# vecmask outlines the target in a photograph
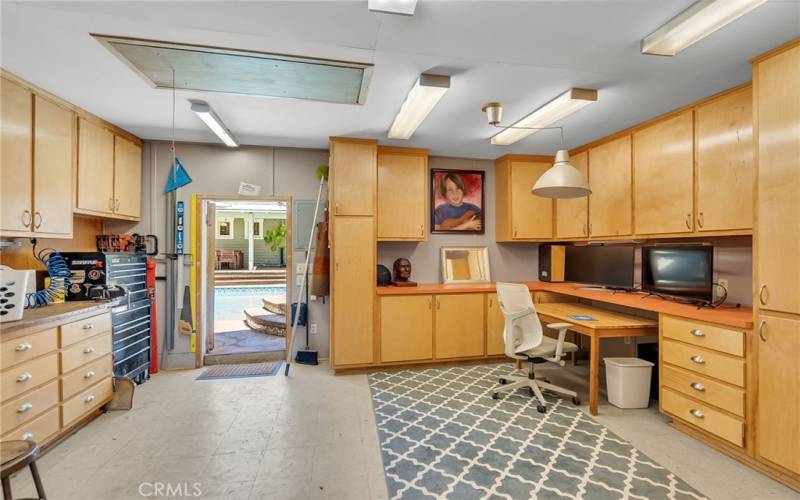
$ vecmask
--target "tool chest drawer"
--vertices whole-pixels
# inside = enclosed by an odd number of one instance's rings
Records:
[[[100,315],[71,323],[65,324],[60,327],[60,346],[64,348],[77,342],[107,331],[111,331],[111,318],[110,313],[105,313]]]
[[[665,363],[671,364],[738,386],[743,388],[745,375],[744,360],[706,349],[665,339],[662,346],[663,350],[662,359]]]
[[[12,398],[58,377],[58,356],[54,351],[52,354],[38,358],[4,370],[0,374],[0,393],[2,396],[2,403]]]
[[[51,352],[57,350],[57,328],[53,328],[3,342],[0,345],[0,350],[2,353],[0,357],[0,367],[4,370],[21,363]]]
[[[82,341],[69,347],[61,351],[61,365],[62,373],[66,373],[107,354],[111,353],[111,331],[107,332]]]
[[[662,316],[662,332],[664,337],[737,356],[744,356],[744,345],[745,335],[743,331],[726,328],[720,326],[668,316]]]

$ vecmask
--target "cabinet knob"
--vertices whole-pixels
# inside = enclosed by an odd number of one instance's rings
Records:
[[[97,348],[93,347],[88,347],[83,349],[83,353],[86,354],[90,354],[95,352]]]
[[[24,227],[29,227],[31,224],[32,220],[32,216],[30,210],[24,210],[22,214],[22,222]]]
[[[339,204],[337,201],[334,205],[334,214],[338,214],[339,212]]]
[[[592,232],[592,225],[590,222],[588,225],[588,231],[587,236],[591,236]]]
[[[583,226],[582,231],[583,234],[588,236],[588,224],[585,223]]]
[[[698,409],[691,409],[689,413],[693,416],[699,419],[701,419],[705,417],[704,413]]]
[[[15,380],[19,383],[25,382],[33,378],[33,375],[28,372],[22,372]]]
[[[26,402],[22,404],[17,408],[17,413],[24,413],[32,409],[33,408],[33,404],[28,402]]]
[[[91,394],[84,399],[85,403],[90,403],[96,399],[96,396],[93,394]]]
[[[19,352],[23,352],[24,351],[29,350],[32,348],[32,344],[28,343],[23,343],[21,344],[20,344],[15,347],[15,351]]]
[[[705,360],[702,356],[696,355],[690,358],[691,361],[697,364],[705,364]]]
[[[25,432],[21,437],[22,440],[31,441],[35,438],[34,437],[33,433],[29,432]]]
[[[702,383],[696,382],[690,384],[690,387],[695,390],[700,392],[704,392],[705,391],[705,387]]]
[[[686,218],[685,219],[686,228],[691,230],[691,214],[687,214]]]
[[[758,331],[760,339],[764,342],[768,341],[767,340],[766,334],[767,330],[767,325],[765,320],[761,320],[759,324],[759,328]]]
[[[37,229],[41,227],[42,223],[42,216],[40,212],[36,211],[34,217],[34,228]]]
[[[421,237],[424,236],[424,224],[421,224],[420,227],[420,235]]]
[[[95,372],[90,370],[85,373],[84,378],[88,379],[93,378],[96,374]]]
[[[767,305],[768,299],[768,291],[767,286],[765,283],[760,286],[758,298],[761,305]]]
[[[85,330],[89,330],[94,329],[94,324],[93,324],[89,323],[91,324],[86,324],[81,327]]]
[[[703,212],[699,212],[698,220],[698,224],[701,229],[703,228],[704,224],[704,217]]]
[[[704,337],[705,335],[704,331],[699,329],[693,329],[689,331],[693,336],[698,337]]]
[[[429,297],[427,301],[428,303],[428,307],[430,311],[432,308],[432,299]]]

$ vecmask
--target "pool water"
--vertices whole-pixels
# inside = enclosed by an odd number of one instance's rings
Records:
[[[261,285],[257,286],[237,286],[215,287],[214,312],[214,320],[240,320],[244,318],[243,310],[249,308],[259,308],[263,307],[262,297],[263,298],[269,295],[286,294],[286,285],[266,286]]]

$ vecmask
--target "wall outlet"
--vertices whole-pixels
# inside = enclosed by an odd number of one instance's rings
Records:
[[[725,288],[725,290],[729,290],[728,285],[728,280],[723,278],[719,278],[717,282],[720,286]]]
[[[317,334],[318,330],[317,324],[315,323],[311,323],[310,326],[310,334],[315,335]]]

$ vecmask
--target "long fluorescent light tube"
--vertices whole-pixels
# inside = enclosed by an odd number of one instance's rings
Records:
[[[641,45],[641,53],[654,55],[673,56],[695,43],[699,41],[766,2],[768,0],[702,0],[695,3],[642,40]]]
[[[237,147],[238,145],[233,138],[228,128],[227,128],[219,117],[207,103],[201,102],[192,102],[191,109],[219,138],[223,143],[229,147]]]
[[[409,16],[413,16],[416,8],[417,0],[368,0],[368,11],[391,14],[396,14]]]
[[[388,133],[388,138],[408,140],[450,87],[450,76],[422,74],[417,80],[402,105]]]
[[[519,127],[538,128],[547,127],[593,102],[597,100],[597,91],[592,89],[584,89],[572,88],[520,120],[514,123],[511,127]],[[507,128],[490,138],[490,142],[494,145],[510,145],[538,131],[521,128]]]

